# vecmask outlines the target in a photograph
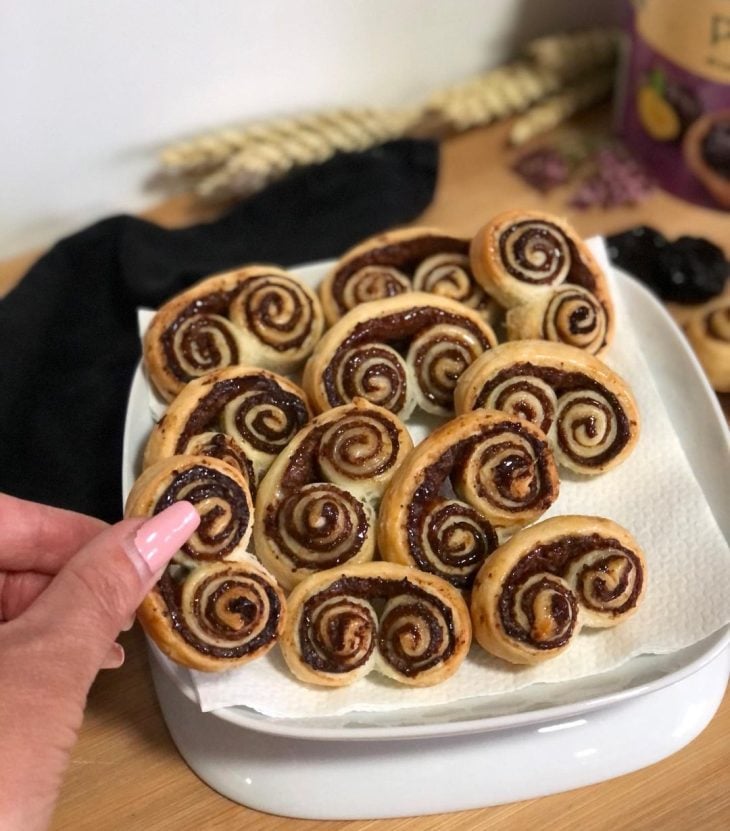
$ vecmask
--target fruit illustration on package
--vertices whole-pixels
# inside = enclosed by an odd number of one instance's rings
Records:
[[[693,92],[667,75],[661,69],[653,69],[639,86],[636,95],[636,104],[639,120],[647,134],[656,141],[671,142],[680,138],[691,123],[697,119],[701,113],[701,106]]]

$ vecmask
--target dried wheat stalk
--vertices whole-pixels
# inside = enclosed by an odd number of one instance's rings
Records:
[[[562,78],[566,80],[574,79],[597,68],[612,64],[616,61],[620,35],[619,30],[609,27],[583,30],[576,32],[554,34],[532,40],[523,50],[524,57],[536,65],[555,72]]]
[[[334,110],[222,129],[167,147],[160,158],[165,175],[189,187],[203,198],[249,195],[297,167],[320,163],[336,153],[362,150],[401,136],[438,137],[526,112],[518,122],[515,141],[555,119],[561,120],[577,108],[587,105],[594,86],[566,86],[567,82],[614,60],[616,39],[614,30],[590,30],[576,33],[553,35],[531,42],[524,51],[524,57],[462,83],[435,92],[418,107],[393,110],[367,108]],[[531,106],[545,102],[545,108]]]
[[[571,85],[532,108],[514,121],[509,130],[508,139],[509,143],[516,146],[521,145],[535,137],[544,133],[564,122],[572,115],[595,104],[609,96],[613,85],[614,73],[612,69],[593,73],[584,79]]]

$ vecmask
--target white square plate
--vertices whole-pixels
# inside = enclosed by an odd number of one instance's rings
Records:
[[[698,671],[727,647],[730,631],[726,628],[696,644],[671,654],[639,656],[610,671],[573,681],[549,684],[534,684],[516,692],[468,699],[436,707],[404,709],[385,713],[354,713],[329,717],[290,719],[271,718],[246,707],[230,707],[214,711],[216,717],[248,729],[293,738],[340,740],[423,738],[505,729],[561,718],[567,718],[661,689]],[[727,464],[729,440],[726,421],[702,370],[679,329],[663,307],[644,287],[627,275],[614,270],[614,284],[630,317],[630,322],[688,460],[719,525],[727,538],[730,533],[730,512],[726,498],[730,490],[730,470]],[[126,496],[140,470],[143,448],[153,424],[147,380],[140,365],[135,375],[129,397],[125,429],[123,467],[123,491]],[[192,701],[198,701],[188,670],[171,662],[153,647],[153,654],[181,691]],[[330,264],[320,263],[295,270],[308,284],[316,286]]]

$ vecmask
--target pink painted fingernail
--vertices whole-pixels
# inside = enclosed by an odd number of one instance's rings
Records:
[[[109,669],[115,669],[120,667],[123,665],[125,658],[125,653],[123,647],[117,643],[113,643],[106,658],[102,668]]]
[[[154,574],[161,570],[192,534],[200,523],[200,516],[190,502],[181,501],[173,504],[141,525],[134,536],[134,548],[138,558],[142,560],[149,574]]]

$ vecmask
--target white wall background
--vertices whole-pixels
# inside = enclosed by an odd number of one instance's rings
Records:
[[[418,101],[436,87],[456,82],[508,59],[519,45],[534,35],[616,19],[616,0],[55,0],[0,1],[0,259],[42,244],[112,212],[139,210],[160,197],[145,190],[145,182],[155,169],[156,155],[165,143],[223,125],[334,106],[397,105]]]

